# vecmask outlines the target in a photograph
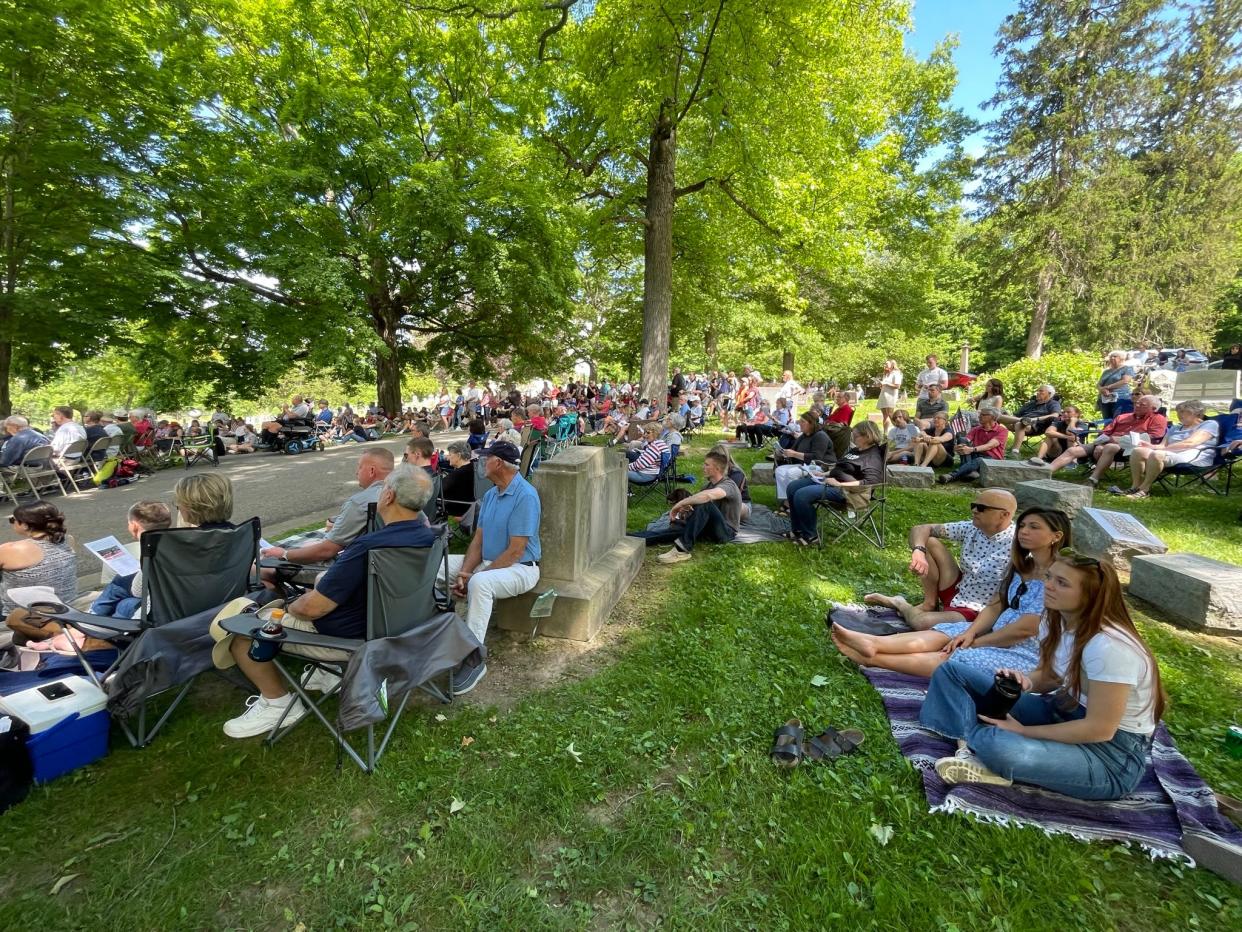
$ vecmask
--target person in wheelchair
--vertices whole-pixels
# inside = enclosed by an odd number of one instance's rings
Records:
[[[431,478],[422,470],[401,464],[384,478],[378,501],[378,512],[385,525],[375,532],[362,535],[341,552],[335,563],[319,577],[313,588],[286,605],[282,624],[286,627],[341,638],[362,638],[366,635],[368,554],[372,549],[399,547],[431,547],[438,535],[421,518],[432,494]],[[224,723],[224,733],[231,738],[245,738],[267,734],[283,717],[284,725],[291,725],[310,712],[285,685],[278,670],[269,662],[251,660],[249,653],[251,638],[230,636],[218,643],[212,658],[220,669],[235,665],[258,690],[258,695],[248,700],[246,712]],[[330,648],[284,646],[283,653],[321,661],[348,660],[348,655]],[[323,690],[335,686],[332,675],[324,673],[307,679],[305,688]]]
[[[275,449],[282,449],[291,437],[292,431],[286,431],[286,428],[296,428],[308,436],[314,430],[310,407],[301,394],[292,395],[291,404],[284,407],[280,416],[263,424],[260,436],[261,442]]]

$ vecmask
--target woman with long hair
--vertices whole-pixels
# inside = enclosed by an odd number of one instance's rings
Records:
[[[880,390],[877,405],[882,415],[882,432],[887,432],[898,402],[898,396],[903,379],[903,375],[895,359],[887,359],[884,364],[883,371],[879,381]]]
[[[886,636],[875,636],[832,625],[831,638],[843,655],[862,666],[873,666],[919,676],[930,676],[945,661],[968,664],[990,675],[1000,666],[1024,669],[1034,667],[1038,659],[1038,630],[1043,607],[1044,577],[1061,548],[1071,543],[1071,519],[1061,510],[1037,508],[1027,508],[1018,518],[1009,568],[995,596],[973,621],[944,622],[929,629]]]
[[[965,664],[945,664],[935,671],[920,716],[922,725],[959,742],[959,752],[936,762],[936,771],[946,783],[986,783],[1006,786],[1017,780],[1083,799],[1117,799],[1132,791],[1143,775],[1152,735],[1165,707],[1158,663],[1131,620],[1115,570],[1109,564],[1064,551],[1050,567],[1045,582],[1045,618],[1041,624],[1039,663],[1030,673],[1004,666],[994,672],[1014,679],[1024,692],[1005,719],[981,716],[976,702],[993,686],[993,674]]]

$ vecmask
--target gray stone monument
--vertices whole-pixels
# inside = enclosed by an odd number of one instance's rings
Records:
[[[1132,562],[1128,593],[1152,604],[1174,619],[1190,627],[1212,633],[1242,636],[1242,567],[1191,553],[1136,556]]]
[[[934,484],[934,473],[932,468],[927,467],[900,465],[888,465],[887,470],[888,483],[893,487],[906,488],[931,488]]]
[[[775,465],[773,461],[762,460],[757,462],[752,466],[750,482],[751,485],[775,485],[774,475]]]
[[[1129,571],[1131,558],[1141,554],[1163,554],[1168,552],[1167,545],[1143,526],[1138,520],[1128,513],[1085,507],[1079,511],[1073,522],[1073,544],[1076,551],[1101,560],[1108,560],[1119,572]]]
[[[1059,509],[1072,518],[1082,509],[1091,506],[1093,490],[1089,485],[1064,482],[1052,479],[1019,482],[1014,490],[1020,510],[1032,507],[1048,509]]]
[[[646,543],[641,539],[626,537],[627,475],[625,459],[612,449],[584,445],[571,447],[539,466],[530,479],[540,496],[542,511],[540,535],[542,549],[540,582],[531,593],[495,602],[493,623],[501,628],[584,641],[592,639],[641,568]],[[558,592],[549,618],[531,619],[529,613],[536,597],[551,588]]]
[[[1000,488],[1012,490],[1021,482],[1051,478],[1050,468],[1046,465],[1037,466],[1023,461],[984,458],[979,461],[980,476],[978,481],[980,486],[986,488]]]

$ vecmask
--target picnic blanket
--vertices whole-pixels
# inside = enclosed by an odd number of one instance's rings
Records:
[[[778,516],[767,506],[752,503],[750,513],[743,522],[730,544],[748,544],[764,542],[778,542],[784,540],[783,536],[790,528],[789,519]],[[668,512],[666,512],[648,524],[643,533],[630,535],[660,539],[664,536],[672,533]]]
[[[862,671],[880,695],[889,718],[892,734],[904,756],[920,771],[931,812],[966,813],[988,823],[1037,827],[1047,834],[1067,834],[1082,840],[1112,840],[1137,843],[1153,857],[1180,859],[1194,867],[1194,860],[1183,848],[1183,834],[1206,835],[1234,845],[1242,845],[1242,832],[1220,814],[1212,791],[1178,749],[1162,723],[1157,727],[1148,768],[1134,792],[1116,801],[1084,801],[1029,785],[1015,784],[1009,787],[975,784],[945,784],[934,771],[935,760],[953,754],[956,743],[921,727],[917,718],[928,686],[927,679],[866,667]]]

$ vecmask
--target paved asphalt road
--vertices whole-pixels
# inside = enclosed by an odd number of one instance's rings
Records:
[[[234,519],[245,519],[258,514],[262,521],[264,537],[273,541],[289,530],[331,517],[345,498],[357,489],[354,473],[360,452],[378,445],[388,447],[399,458],[408,438],[399,436],[367,444],[352,444],[328,447],[325,451],[291,455],[261,452],[250,455],[227,455],[216,468],[204,463],[194,466],[189,473],[215,469],[233,481],[235,498]],[[80,546],[83,541],[95,540],[111,534],[126,542],[125,516],[131,503],[148,498],[172,503],[172,488],[188,471],[171,467],[118,489],[91,489],[64,497],[54,495],[48,498],[66,514],[68,530],[78,543],[79,576],[97,576],[101,564]],[[465,439],[465,432],[446,432],[433,435],[436,446],[442,449],[452,440]]]

